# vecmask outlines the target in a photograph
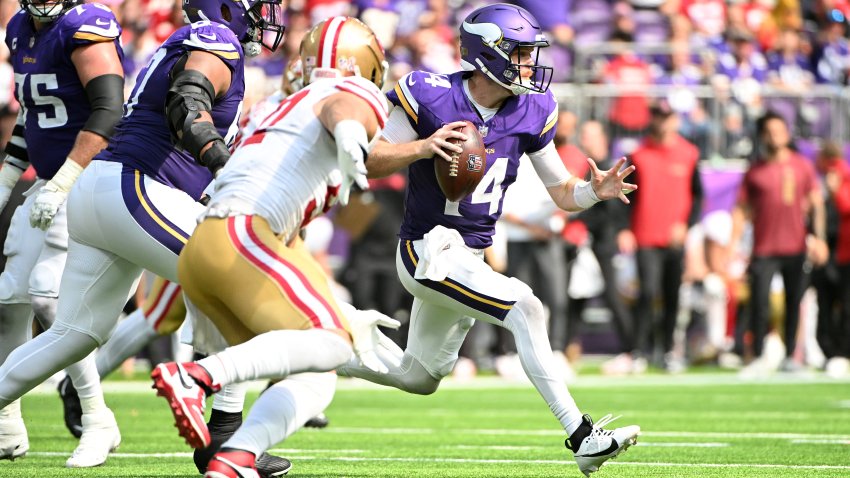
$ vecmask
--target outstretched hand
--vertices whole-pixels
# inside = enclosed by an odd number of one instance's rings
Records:
[[[613,167],[605,171],[600,170],[592,159],[588,158],[587,160],[590,166],[591,176],[591,185],[599,200],[607,200],[615,198],[619,198],[624,204],[630,204],[630,200],[625,195],[638,189],[637,185],[625,182],[625,178],[635,171],[635,166],[631,165],[623,169],[626,162],[626,158],[622,157],[615,163]]]

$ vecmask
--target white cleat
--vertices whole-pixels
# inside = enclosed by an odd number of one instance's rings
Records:
[[[26,454],[29,448],[28,436],[27,431],[22,419],[19,415],[18,417],[6,417],[0,418],[0,460],[6,459],[11,460],[22,457]]]
[[[595,472],[608,460],[614,458],[637,442],[637,438],[640,434],[640,427],[635,425],[618,428],[611,430],[605,430],[601,428],[619,417],[613,417],[609,414],[600,419],[595,425],[587,414],[583,417],[586,423],[581,426],[591,426],[591,431],[582,441],[574,456],[580,470],[586,477]]]
[[[119,447],[121,436],[115,419],[111,410],[107,409],[95,414],[83,414],[82,419],[83,432],[79,444],[71,456],[66,462],[66,467],[73,468],[82,468],[99,466],[105,463],[109,453]]]

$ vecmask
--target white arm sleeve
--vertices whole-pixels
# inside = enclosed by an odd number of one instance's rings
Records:
[[[538,151],[531,153],[527,153],[538,176],[547,188],[559,185],[568,181],[572,176],[565,167],[552,141],[550,141],[545,147]]]
[[[404,109],[396,106],[391,111],[382,133],[382,138],[391,143],[397,144],[406,143],[418,140],[419,136],[410,123]]]

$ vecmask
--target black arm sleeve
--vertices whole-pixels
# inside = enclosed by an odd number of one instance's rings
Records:
[[[186,150],[202,165],[208,168],[214,174],[226,163],[230,155],[225,143],[213,124],[207,121],[195,121],[200,115],[201,111],[211,111],[215,97],[215,91],[213,86],[203,74],[195,70],[182,70],[173,74],[170,88],[167,94],[165,107],[167,120],[175,145]],[[202,148],[211,143],[211,147],[201,155]]]
[[[703,189],[698,164],[694,169],[692,176],[691,185],[692,201],[691,208],[688,219],[688,227],[694,226],[701,218],[703,198]]]
[[[124,79],[121,75],[113,74],[106,74],[90,79],[85,88],[86,94],[92,110],[90,115],[82,129],[99,135],[108,140],[112,136],[115,127],[123,115],[123,97]]]

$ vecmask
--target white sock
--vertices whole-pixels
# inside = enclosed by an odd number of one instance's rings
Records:
[[[158,336],[157,332],[147,322],[143,310],[139,307],[125,319],[119,322],[115,330],[108,340],[98,351],[96,357],[97,370],[101,378],[105,377],[120,366],[125,360],[136,355],[145,345]]]
[[[21,410],[21,406],[20,399],[17,399],[8,404],[7,406],[0,410],[0,420],[7,419],[22,419]]]
[[[105,404],[100,379],[95,362],[95,352],[93,351],[81,360],[65,368],[79,396],[83,414],[88,414],[97,413],[107,408]]]
[[[542,305],[537,297],[525,296],[516,303],[505,319],[503,325],[513,334],[521,364],[526,374],[548,405],[551,411],[563,426],[569,436],[581,425],[582,415],[564,382],[558,377],[557,368],[548,338]]]
[[[228,348],[224,351],[196,362],[211,374],[212,382],[223,385],[251,380],[277,378],[282,378],[292,374],[306,372],[324,372],[333,370],[348,360],[353,352],[350,344],[334,333],[319,329],[307,330],[278,330],[267,332],[239,345]]]
[[[232,448],[248,451],[258,455],[295,433],[306,421],[324,411],[331,401],[335,392],[336,375],[330,371],[323,373],[308,373],[294,374],[279,382],[264,392],[255,403],[243,424],[232,437],[223,444],[221,448]]]
[[[242,412],[247,391],[247,384],[243,382],[241,383],[231,383],[225,386],[218,392],[214,394],[212,408],[223,412],[232,413]]]

